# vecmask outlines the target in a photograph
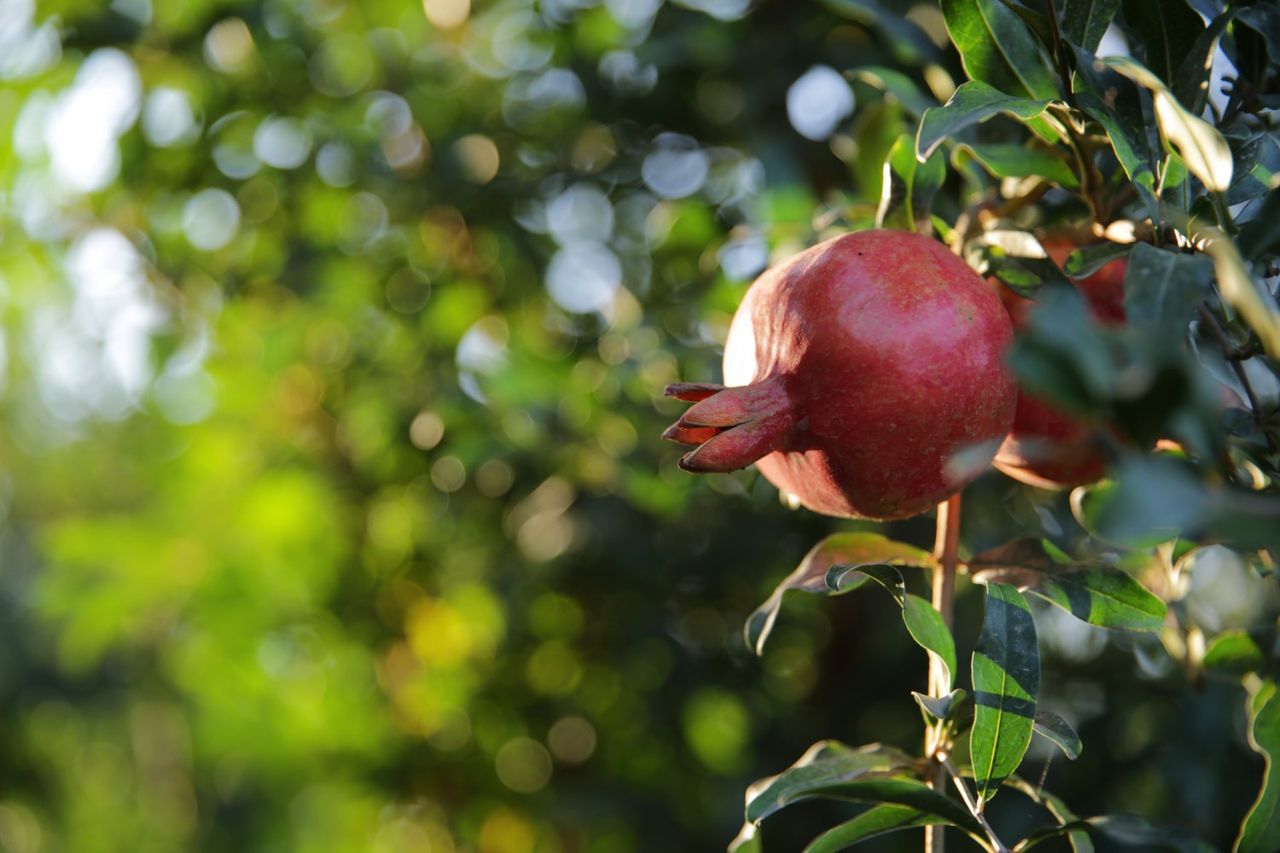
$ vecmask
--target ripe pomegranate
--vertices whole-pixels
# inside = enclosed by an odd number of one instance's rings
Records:
[[[667,395],[695,403],[663,437],[698,446],[682,458],[680,467],[693,472],[731,471],[755,463],[768,480],[810,510],[830,515],[888,519],[917,515],[956,492],[983,470],[1013,421],[1017,386],[1003,359],[1012,339],[1011,323],[996,294],[961,260],[936,241],[908,232],[873,230],[844,235],[819,244],[762,274],[747,292],[731,324],[724,357],[725,385],[678,384],[667,387]]]
[[[994,459],[995,467],[1016,480],[1042,488],[1065,488],[1095,481],[1106,472],[1105,458],[1099,453],[1097,427],[1081,421],[1028,393],[1020,392],[1013,426]],[[1083,296],[1092,316],[1102,325],[1119,326],[1125,321],[1123,284],[1127,263],[1123,257],[1107,264],[1091,275],[1073,282]],[[1001,298],[1009,312],[1015,330],[1022,328],[1034,303],[1000,285]],[[1077,246],[1063,238],[1050,238],[1041,242],[1050,257],[1060,266]]]

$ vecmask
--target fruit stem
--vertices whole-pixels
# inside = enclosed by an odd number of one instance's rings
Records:
[[[961,497],[959,493],[938,505],[934,554],[936,565],[933,573],[932,594],[932,605],[941,615],[949,631],[953,625],[953,608],[959,544]],[[939,658],[929,655],[928,688],[930,697],[942,697],[948,694],[947,676]],[[925,853],[944,853],[945,847],[944,827],[940,826],[925,826]],[[942,746],[939,741],[944,731],[940,723],[928,730],[926,737],[926,755],[934,759]],[[945,788],[946,770],[939,762],[929,785],[940,790]]]

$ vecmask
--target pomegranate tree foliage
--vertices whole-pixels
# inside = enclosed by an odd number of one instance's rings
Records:
[[[965,76],[939,85],[927,51],[915,58],[925,85],[879,69],[852,69],[899,118],[880,138],[885,164],[875,224],[937,233],[976,267],[1039,305],[1010,358],[1023,387],[1081,417],[1108,426],[1109,478],[1070,493],[1070,514],[1087,535],[1063,549],[1057,523],[967,559],[969,577],[986,588],[983,623],[972,654],[969,711],[965,689],[951,689],[955,644],[936,610],[903,591],[903,563],[940,572],[935,558],[903,561],[899,544],[885,539],[883,555],[859,552],[851,563],[838,536],[819,545],[748,624],[748,640],[760,649],[788,588],[837,595],[873,578],[896,589],[910,636],[941,661],[947,684],[931,697],[917,696],[929,733],[925,758],[868,767],[863,752],[824,747],[747,791],[747,819],[734,849],[758,846],[756,800],[772,795],[781,803],[828,795],[876,805],[813,841],[808,850],[835,850],[890,831],[928,823],[956,826],[989,850],[1024,849],[1060,835],[1076,850],[1092,849],[1092,836],[1143,847],[1198,848],[1184,833],[1164,833],[1137,818],[1081,817],[1016,776],[1036,733],[1074,759],[1090,747],[1041,698],[1041,657],[1028,592],[1093,626],[1159,634],[1164,650],[1192,679],[1239,678],[1246,692],[1250,743],[1267,761],[1256,800],[1241,822],[1234,849],[1255,852],[1280,848],[1275,755],[1274,611],[1264,624],[1221,631],[1197,618],[1183,596],[1197,556],[1208,548],[1231,549],[1259,576],[1273,580],[1280,531],[1274,403],[1280,324],[1275,288],[1280,267],[1280,137],[1273,125],[1280,98],[1280,9],[1267,3],[972,0],[942,0],[942,19]],[[975,819],[1008,786],[1044,805],[1043,825],[1007,830],[956,820],[947,803],[884,782],[927,779],[942,765]],[[1123,329],[1098,327],[1065,276],[1083,277],[1116,258],[1126,258]],[[827,4],[890,35],[910,25],[875,3]],[[1080,247],[1059,270],[1030,231],[1070,235]],[[832,207],[829,217],[859,226],[871,215],[853,204]]]
[[[0,301],[3,305],[0,652],[0,845],[13,850],[207,849],[568,851],[699,850],[723,846],[742,822],[741,787],[804,756],[796,768],[753,788],[745,818],[765,848],[831,850],[892,829],[946,823],[953,844],[990,842],[961,799],[923,784],[918,719],[959,739],[950,757],[1004,843],[1113,844],[1274,848],[1279,704],[1274,698],[1275,257],[1279,228],[1275,10],[1269,3],[1103,2],[950,3],[577,0],[187,0],[183,2],[0,2]],[[1042,306],[1013,358],[1023,382],[1081,416],[1116,424],[1108,480],[1067,495],[1032,490],[989,472],[963,496],[964,580],[953,637],[922,594],[931,523],[836,523],[786,509],[750,471],[691,484],[658,436],[676,409],[653,401],[676,376],[714,380],[715,349],[748,279],[765,263],[844,230],[877,224],[930,231]],[[1125,255],[1128,328],[1099,330],[1061,284]],[[1058,269],[1027,235],[1057,231],[1091,243]],[[818,64],[848,83],[814,101],[787,92]],[[950,694],[922,694],[926,653],[946,660]],[[880,842],[918,850],[917,831]]]

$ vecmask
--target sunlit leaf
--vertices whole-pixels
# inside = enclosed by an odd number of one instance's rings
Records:
[[[1036,631],[1028,605],[1016,588],[1008,584],[992,583],[987,586],[985,614],[982,631],[972,659],[975,716],[970,738],[970,756],[979,796],[985,801],[994,797],[1004,779],[1016,770],[1029,746],[1033,729],[1040,678],[1040,662]]]
[[[969,81],[959,86],[945,105],[929,109],[923,116],[916,138],[916,157],[923,160],[931,155],[942,140],[955,137],[960,131],[1002,113],[1012,115],[1025,121],[1032,119],[1044,112],[1051,101],[1030,99],[1008,95],[981,81]]]
[[[1253,276],[1234,243],[1223,235],[1219,234],[1208,239],[1207,250],[1213,259],[1217,275],[1218,287],[1223,299],[1239,312],[1245,321],[1258,336],[1267,354],[1274,358],[1280,358],[1280,309],[1273,298],[1264,298]]]
[[[1280,849],[1280,779],[1276,772],[1277,756],[1280,756],[1280,701],[1275,682],[1267,681],[1250,698],[1250,717],[1249,740],[1251,747],[1265,759],[1262,783],[1258,796],[1243,820],[1235,845],[1236,853],[1263,853]]]
[[[1126,57],[1111,57],[1103,60],[1106,65],[1152,92],[1156,119],[1163,138],[1176,149],[1185,162],[1188,169],[1211,191],[1225,191],[1230,186],[1233,170],[1231,151],[1224,138],[1214,126],[1186,110],[1176,99],[1164,83],[1141,64]]]
[[[1107,28],[1120,6],[1120,0],[1065,0],[1061,5],[1061,24],[1063,37],[1076,46],[1091,52],[1095,50]]]
[[[993,176],[1000,178],[1014,178],[1037,176],[1072,190],[1078,186],[1078,181],[1070,166],[1059,152],[1039,147],[1005,144],[962,144],[954,147],[953,160],[968,157],[976,161]]]
[[[1232,629],[1222,632],[1212,638],[1206,650],[1201,663],[1206,670],[1237,676],[1260,670],[1266,664],[1266,657],[1255,639],[1247,632],[1241,629]]]
[[[785,593],[794,590],[823,594],[851,591],[866,580],[865,576],[851,576],[838,589],[827,586],[827,570],[836,565],[854,567],[865,564],[911,565],[930,566],[933,560],[928,552],[910,545],[890,540],[879,534],[863,532],[832,534],[814,546],[805,556],[797,568],[780,583],[766,601],[748,617],[744,630],[747,646],[760,655],[776,620]]]
[[[945,159],[939,151],[922,163],[915,158],[913,139],[903,135],[892,145],[884,164],[880,205],[877,212],[877,226],[911,231],[930,230],[930,213],[933,197],[945,179]]]
[[[1172,82],[1175,97],[1194,115],[1200,115],[1208,99],[1212,64],[1220,39],[1239,10],[1230,9],[1213,17],[1208,26],[1200,32],[1186,54],[1176,59],[1178,66]]]
[[[1054,99],[1057,95],[1057,86],[1039,44],[1016,13],[998,0],[942,0],[942,8],[948,31],[961,56],[965,69],[972,81],[980,81],[998,90],[1017,97],[1033,99]]]

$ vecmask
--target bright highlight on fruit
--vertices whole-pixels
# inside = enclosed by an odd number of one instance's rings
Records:
[[[667,395],[695,403],[663,436],[696,447],[681,459],[681,468],[697,473],[737,470],[754,463],[769,481],[808,509],[828,515],[886,519],[918,515],[967,485],[989,462],[1012,423],[1017,397],[1016,384],[1003,359],[1012,339],[1010,320],[996,293],[961,260],[936,241],[908,232],[873,230],[844,235],[818,245],[765,272],[749,289],[732,322],[724,358],[725,385],[682,383],[667,387]]]

